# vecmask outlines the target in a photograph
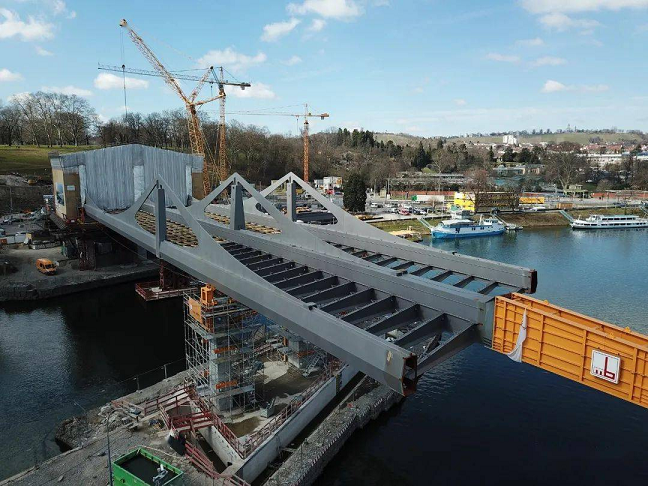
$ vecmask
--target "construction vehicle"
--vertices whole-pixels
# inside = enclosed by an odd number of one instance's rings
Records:
[[[207,152],[207,147],[197,112],[198,108],[210,102],[224,97],[224,92],[203,100],[196,101],[197,96],[213,71],[213,66],[207,69],[190,95],[186,95],[174,77],[165,67],[143,40],[130,26],[123,18],[120,22],[120,26],[126,29],[131,39],[145,57],[166,83],[182,100],[185,104],[188,120],[188,126],[191,149],[192,153],[203,157],[203,187],[204,195],[210,194],[213,184],[213,154]]]
[[[263,112],[257,113],[245,111],[241,112],[230,112],[230,114],[243,115],[264,116],[268,115],[273,116],[288,116],[297,118],[304,117],[304,125],[302,133],[303,137],[303,180],[309,183],[309,125],[308,118],[319,117],[322,121],[330,116],[328,113],[314,114],[309,111],[308,104],[304,104],[305,109],[303,114],[288,113],[282,112]]]
[[[46,275],[52,275],[56,274],[57,270],[57,265],[49,259],[42,258],[36,260],[36,267],[38,271]]]

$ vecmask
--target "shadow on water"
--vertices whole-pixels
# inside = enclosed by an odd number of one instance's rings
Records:
[[[396,484],[422,484],[485,485],[518,484],[575,485],[648,484],[648,464],[644,455],[648,447],[648,411],[528,365],[518,364],[479,345],[474,345],[422,378],[417,392],[389,414],[358,431],[325,470],[317,485]],[[578,233],[560,227],[492,237],[432,242],[433,247],[538,269],[539,284],[536,296],[648,334],[648,231]]]
[[[38,302],[4,305],[0,311],[0,391],[0,427],[8,439],[0,450],[0,479],[59,453],[59,449],[54,440],[54,430],[60,421],[72,415],[78,415],[109,400],[138,389],[138,380],[129,378],[170,362],[176,363],[166,371],[171,374],[182,369],[184,352],[182,308],[179,299],[150,303],[142,302],[136,295],[132,283],[106,289],[91,291]],[[159,369],[140,377],[139,386],[144,387],[163,378],[165,370]]]

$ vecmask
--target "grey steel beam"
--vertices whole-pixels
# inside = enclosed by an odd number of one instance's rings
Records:
[[[395,344],[404,347],[409,346],[439,333],[444,329],[446,322],[445,314],[439,312],[435,317],[426,320],[419,324],[415,327],[399,338],[395,340]]]
[[[395,313],[382,319],[366,328],[365,331],[377,335],[381,335],[404,325],[408,323],[416,321],[420,316],[419,304],[412,304],[401,309]]]
[[[306,273],[309,269],[305,266],[297,266],[293,268],[266,275],[263,277],[269,282],[277,282]]]
[[[331,313],[342,310],[351,306],[362,304],[368,302],[375,297],[375,290],[371,288],[368,289],[360,290],[345,297],[343,297],[320,308],[325,312]]]
[[[494,282],[490,281],[484,288],[478,291],[481,294],[487,295],[499,286],[498,282]]]
[[[454,284],[452,285],[458,288],[463,288],[470,283],[475,280],[475,276],[467,276]]]
[[[254,270],[257,275],[264,277],[269,275],[293,268],[297,265],[293,262],[287,262],[283,261],[285,262],[276,265],[268,266],[264,267],[260,269],[256,269]]]
[[[276,283],[276,287],[283,289],[288,289],[308,283],[316,281],[323,278],[323,273],[319,270],[311,270],[306,273],[290,278],[284,280]]]
[[[353,323],[368,319],[375,316],[383,314],[386,312],[393,311],[396,305],[396,298],[393,296],[387,296],[387,297],[377,300],[361,308],[349,313],[342,317],[342,319],[348,322]]]
[[[247,266],[252,270],[259,271],[259,270],[274,266],[286,261],[282,258],[271,258],[261,262],[249,265]],[[295,262],[289,262],[293,264]]]
[[[254,257],[249,258],[251,259],[239,260],[243,263],[244,263],[249,269],[250,265],[261,262],[266,261],[272,258],[272,256],[267,254],[262,254],[262,255]]]
[[[403,270],[409,268],[415,264],[412,262],[407,261],[393,267],[391,267],[395,270]]]
[[[442,272],[435,276],[430,279],[437,282],[441,282],[453,274],[453,272],[449,270]]]
[[[434,270],[434,267],[428,266],[424,266],[412,272],[410,272],[411,275],[418,276],[422,276],[426,273],[430,271]]]
[[[426,372],[450,358],[471,345],[479,341],[479,336],[477,330],[477,326],[473,325],[458,333],[453,335],[449,340],[439,346],[430,353],[422,358],[418,363],[416,372],[410,374],[410,377],[423,375]]]
[[[378,262],[374,262],[379,266],[383,266],[385,267],[399,260],[395,257],[391,257],[384,260]]]
[[[304,284],[298,286],[293,288],[287,289],[287,292],[293,296],[306,295],[313,293],[320,290],[325,290],[339,284],[339,280],[337,276],[332,276]]]
[[[343,296],[356,291],[356,284],[353,282],[346,282],[330,288],[316,293],[308,296],[308,302],[316,303],[321,302],[332,299],[339,298]]]

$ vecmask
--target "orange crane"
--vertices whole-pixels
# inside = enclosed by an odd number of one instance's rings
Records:
[[[304,117],[304,127],[302,132],[303,136],[303,149],[304,153],[303,158],[303,180],[307,182],[309,181],[309,125],[308,118],[318,117],[322,120],[331,116],[327,113],[313,114],[308,110],[308,105],[305,103],[305,110],[303,114],[299,114],[279,112],[262,112],[258,113],[245,111],[241,112],[229,112],[229,114],[241,115],[270,116],[287,116],[299,118]]]
[[[221,181],[227,178],[229,174],[229,168],[226,155],[226,138],[225,105],[226,99],[225,86],[232,86],[239,87],[243,90],[252,85],[248,82],[231,81],[224,78],[224,67],[215,67],[212,71],[213,79],[207,79],[205,82],[211,85],[217,84],[219,90],[220,114],[218,135],[219,137],[218,147],[219,151],[218,158],[219,177]],[[146,76],[165,77],[157,71],[146,70],[142,69],[128,68],[124,65],[120,66],[103,65],[99,64],[97,69],[122,73],[136,74]],[[171,71],[170,74],[177,80],[201,81],[201,76],[184,73]]]
[[[197,96],[213,71],[213,66],[207,69],[190,95],[185,94],[174,77],[164,66],[142,39],[130,26],[126,20],[122,19],[119,25],[126,29],[131,39],[160,76],[165,80],[166,84],[178,94],[185,104],[187,112],[189,136],[192,154],[204,156],[203,171],[203,185],[204,195],[210,194],[212,187],[211,177],[214,170],[210,170],[213,162],[206,152],[206,145],[197,111],[200,106],[215,100],[224,98],[224,90],[219,90],[219,94],[203,100],[196,101]],[[218,172],[221,178],[227,169]]]

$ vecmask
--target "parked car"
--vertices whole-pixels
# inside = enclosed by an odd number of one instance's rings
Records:
[[[545,211],[547,208],[544,206],[540,205],[538,206],[534,206],[528,209],[528,211],[532,212]]]

